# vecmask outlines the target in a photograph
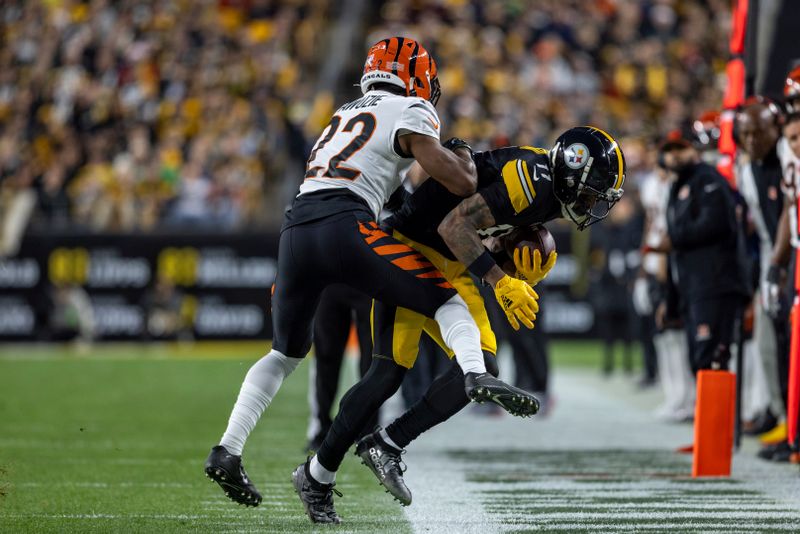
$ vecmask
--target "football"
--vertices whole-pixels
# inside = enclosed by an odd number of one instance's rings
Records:
[[[546,262],[550,254],[556,250],[555,240],[550,232],[542,225],[526,227],[516,229],[502,238],[503,245],[511,261],[503,262],[502,269],[508,273],[509,267],[512,271],[516,270],[513,265],[514,249],[522,249],[527,246],[539,250],[541,255],[543,264]]]

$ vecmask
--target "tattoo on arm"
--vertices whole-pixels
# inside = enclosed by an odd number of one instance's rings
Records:
[[[490,209],[483,197],[478,194],[474,194],[463,201],[444,218],[438,229],[440,234],[450,249],[459,261],[465,265],[469,265],[483,253],[484,247],[481,238],[477,232],[478,229],[491,227],[495,221]]]

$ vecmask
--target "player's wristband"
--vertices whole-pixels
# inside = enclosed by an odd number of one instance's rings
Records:
[[[484,252],[470,264],[467,268],[470,272],[478,278],[483,279],[486,274],[497,264],[488,251],[484,250]]]

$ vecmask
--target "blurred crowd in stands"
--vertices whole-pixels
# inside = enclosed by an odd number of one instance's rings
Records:
[[[98,231],[147,231],[171,227],[235,229],[278,226],[289,183],[293,189],[308,150],[332,111],[330,95],[320,95],[316,82],[328,49],[335,53],[330,29],[339,10],[328,0],[85,1],[71,0],[33,1],[12,0],[3,3],[0,42],[0,199],[3,235],[18,235],[29,223]],[[425,43],[440,65],[443,94],[440,110],[447,134],[469,139],[478,150],[513,143],[548,146],[557,133],[575,124],[601,124],[617,136],[636,136],[625,143],[632,170],[629,182],[652,169],[645,150],[629,148],[671,128],[699,110],[718,105],[728,23],[727,1],[539,1],[392,0],[373,7],[362,48],[388,34],[408,34]],[[364,54],[353,54],[348,67],[359,68]],[[355,94],[347,79],[341,97]],[[2,254],[15,250],[5,237]]]
[[[3,1],[0,17],[0,183],[5,228],[11,211],[20,225],[33,213],[34,222],[58,226],[69,224],[96,231],[149,231],[166,225],[236,229],[246,225],[278,221],[281,216],[264,208],[287,172],[288,161],[305,159],[304,121],[315,98],[314,79],[322,57],[314,51],[326,46],[326,21],[332,3],[325,0],[264,1],[94,0],[84,2],[68,0],[38,1]]]
[[[560,132],[577,124],[600,125],[620,138],[630,135],[647,138],[668,131],[703,110],[719,106],[730,27],[730,9],[727,0],[695,1],[653,0],[603,0],[592,2],[572,0],[544,0],[535,2],[492,0],[390,0],[381,7],[380,22],[368,32],[365,43],[372,43],[387,35],[410,35],[426,45],[439,64],[442,92],[439,112],[450,135],[469,139],[478,150],[509,144],[548,146]]]

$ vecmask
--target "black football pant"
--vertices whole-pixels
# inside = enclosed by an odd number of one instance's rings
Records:
[[[730,346],[734,339],[734,332],[740,319],[741,299],[736,296],[724,296],[720,297],[709,298],[688,303],[685,320],[685,326],[688,339],[690,358],[692,369],[695,374],[700,370],[711,369],[714,362],[718,362],[721,369],[727,369],[730,358]]]
[[[791,344],[791,329],[790,314],[796,292],[794,283],[795,265],[797,258],[796,249],[792,249],[791,259],[787,268],[788,280],[784,287],[781,296],[780,311],[777,318],[773,319],[773,324],[776,335],[778,377],[784,406],[788,409],[789,368]],[[791,416],[787,412],[787,417]]]
[[[398,390],[408,369],[383,356],[375,355],[367,373],[341,400],[339,412],[317,455],[320,465],[331,471],[336,471],[350,447],[363,432],[370,430],[366,427],[382,404]],[[423,432],[446,420],[470,403],[464,388],[464,375],[454,358],[449,368],[435,379],[421,400],[414,405],[386,429],[388,434],[399,446],[404,447]],[[495,356],[485,352],[484,359],[488,371],[497,376],[497,369]]]
[[[423,262],[419,253],[382,231],[367,211],[349,211],[287,228],[282,231],[279,243],[278,267],[272,302],[273,330],[273,349],[289,357],[302,358],[309,352],[312,340],[312,321],[323,291],[329,285],[343,283],[385,303],[410,309],[431,318],[438,308],[458,293],[428,262]]]
[[[372,342],[370,324],[370,316],[372,299],[360,292],[342,284],[328,286],[323,292],[314,320],[313,338],[315,350],[315,362],[316,366],[314,400],[316,405],[312,411],[317,417],[319,429],[311,442],[322,440],[332,424],[331,413],[338,388],[341,369],[351,324],[355,322],[360,352],[360,377],[366,373],[370,365],[372,357]]]
[[[435,378],[450,366],[450,361],[445,353],[434,340],[427,335],[422,335],[419,344],[419,351],[416,361],[406,374],[402,384],[401,391],[404,405],[407,409],[421,399]]]

